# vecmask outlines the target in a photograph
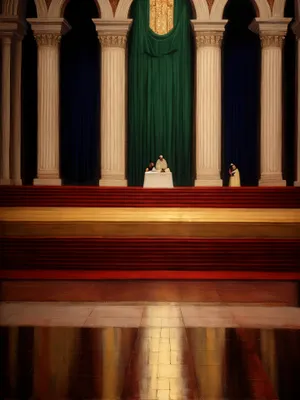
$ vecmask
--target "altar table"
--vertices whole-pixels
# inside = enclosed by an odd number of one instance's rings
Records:
[[[151,172],[145,172],[144,180],[144,184],[143,187],[146,188],[174,188],[173,183],[172,172],[155,172],[149,171]]]

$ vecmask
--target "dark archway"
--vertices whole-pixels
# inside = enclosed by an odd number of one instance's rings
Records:
[[[241,184],[245,186],[254,186],[258,185],[260,162],[259,136],[260,116],[260,80],[261,58],[260,40],[258,36],[249,30],[249,25],[256,16],[256,12],[251,0],[229,0],[224,10],[224,19],[229,19],[225,29],[223,44],[222,71],[222,174],[224,185],[228,185],[228,168],[231,161],[239,167],[241,175]]]
[[[22,107],[21,136],[21,176],[24,185],[30,185],[33,183],[33,179],[37,177],[37,45],[30,24],[27,23],[27,33],[23,39],[22,48]],[[37,13],[34,0],[27,0],[26,18],[37,18]]]
[[[60,148],[61,166],[61,177],[64,184],[79,185],[98,185],[100,172],[100,131],[99,127],[100,117],[100,45],[92,18],[99,18],[98,9],[94,0],[71,0],[67,5],[64,12],[64,17],[73,28],[62,38],[60,63],[61,77],[60,91],[61,107],[61,144]]]
[[[296,87],[296,38],[292,28],[295,21],[295,0],[287,0],[285,8],[284,16],[292,19],[288,26],[287,34],[285,39],[283,53],[283,103],[284,107],[283,112],[283,174],[288,186],[292,186],[296,176],[296,140],[296,94],[297,96]]]

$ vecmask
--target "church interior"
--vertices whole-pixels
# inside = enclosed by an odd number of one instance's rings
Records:
[[[181,400],[290,400],[300,398],[300,91],[300,0],[0,0],[0,386],[0,399]]]

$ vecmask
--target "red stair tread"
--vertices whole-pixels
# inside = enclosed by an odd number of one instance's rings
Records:
[[[0,190],[0,207],[14,207],[18,206],[37,207],[118,207],[190,207],[234,208],[300,208],[300,188],[292,187],[277,188],[259,187],[252,187],[230,188],[226,187],[216,188],[200,188],[192,187],[168,189],[148,189],[128,187],[124,188],[92,187],[71,187],[67,186],[57,187],[25,186],[18,187],[10,186],[2,186]]]

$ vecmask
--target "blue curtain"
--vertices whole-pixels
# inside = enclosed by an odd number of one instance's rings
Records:
[[[296,178],[296,161],[297,157],[296,150],[296,41],[294,32],[292,30],[292,25],[295,21],[295,15],[294,0],[287,0],[285,8],[285,17],[293,18],[291,22],[290,22],[284,44],[283,59],[283,102],[284,106],[283,135],[283,170],[284,178],[287,182],[287,185],[292,186],[294,181]]]
[[[66,7],[64,18],[68,21],[73,29],[62,38],[61,49],[61,156],[61,175],[64,184],[79,185],[98,185],[100,170],[99,150],[100,134],[99,126],[100,100],[99,92],[100,80],[100,73],[99,58],[100,54],[99,43],[92,18],[99,18],[98,11],[94,0],[72,0]]]
[[[237,0],[229,0],[224,11],[224,18],[229,20],[226,26],[223,43],[222,68],[223,75],[222,124],[222,174],[224,185],[228,185],[228,169],[231,162],[235,163],[240,170],[242,186],[254,186],[258,185],[260,153],[259,147],[260,103],[260,72],[261,54],[259,37],[247,28],[255,16],[255,11],[250,0],[245,1]]]
[[[27,33],[22,42],[22,84],[21,88],[22,104],[21,129],[21,175],[24,185],[31,185],[37,174],[37,45],[34,38],[33,33],[29,24],[27,24]],[[34,0],[29,0],[27,4],[26,18],[36,18],[37,16]]]

